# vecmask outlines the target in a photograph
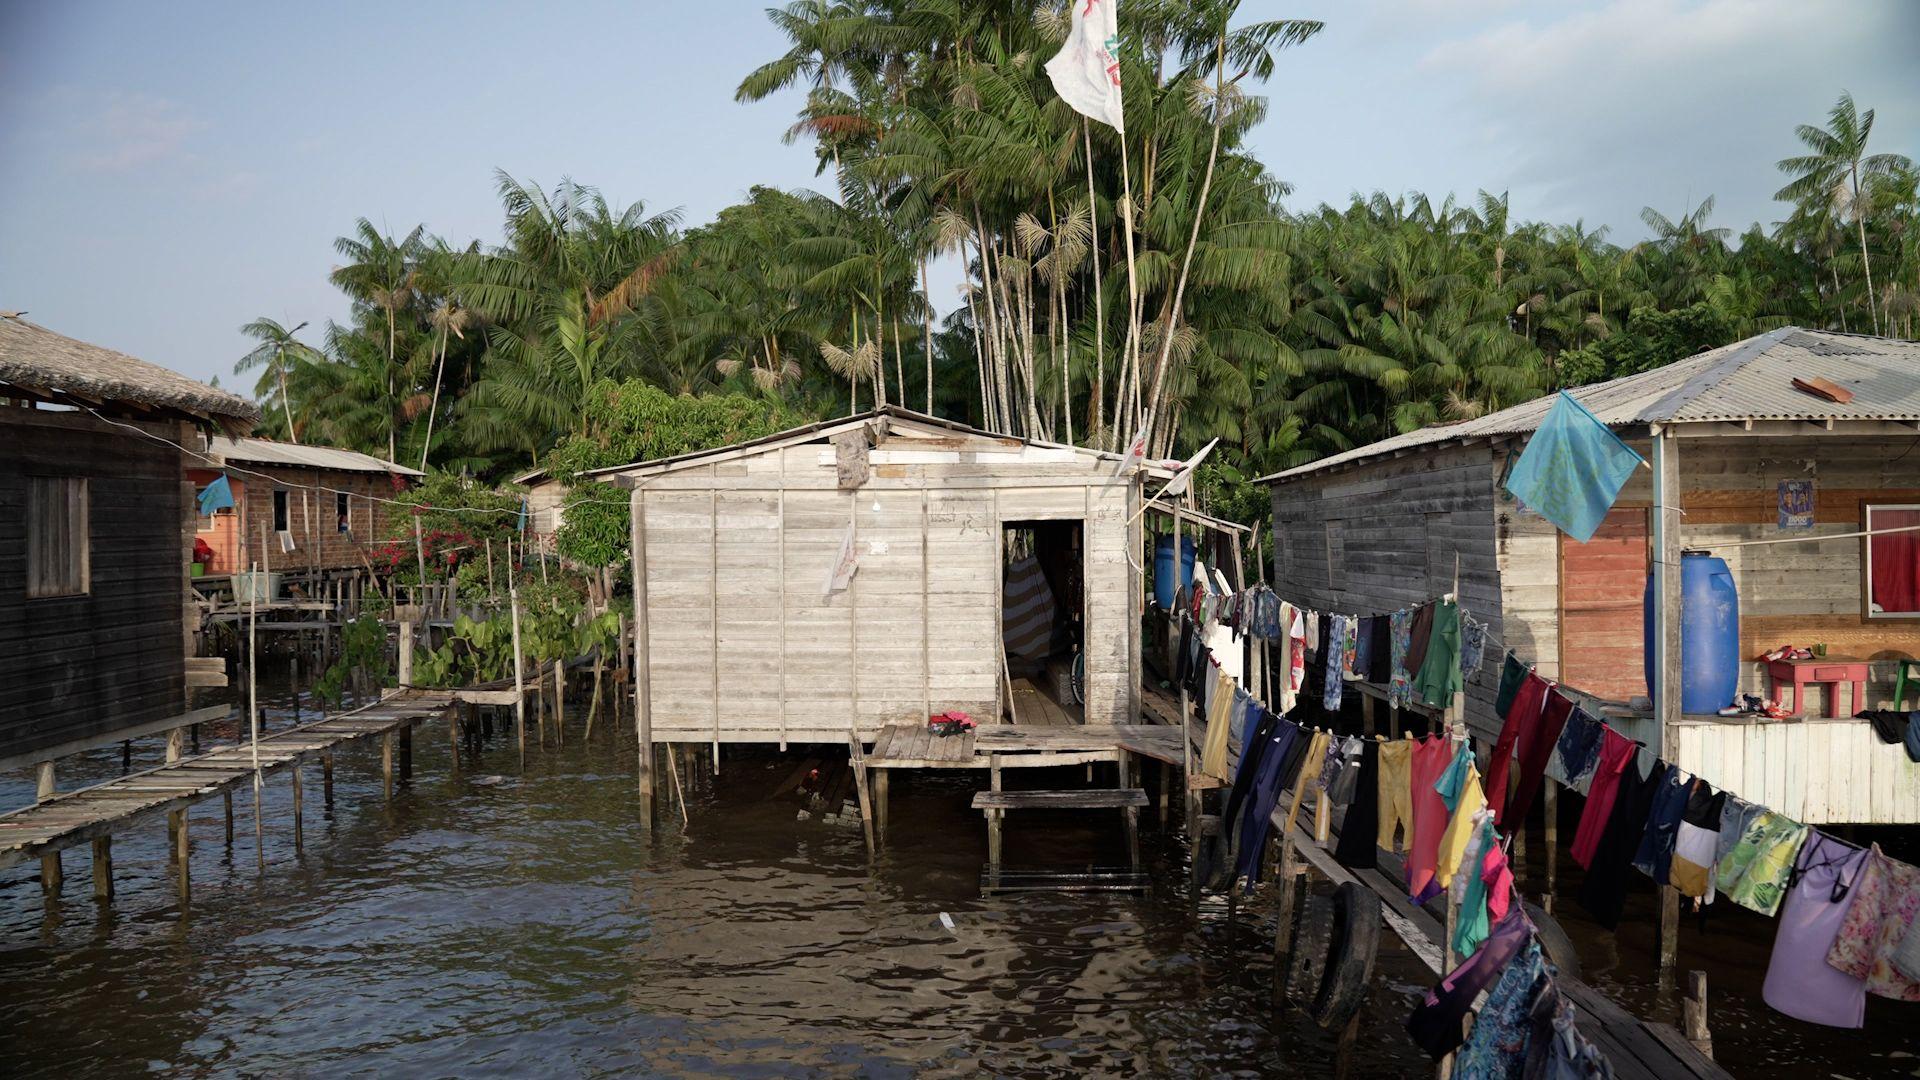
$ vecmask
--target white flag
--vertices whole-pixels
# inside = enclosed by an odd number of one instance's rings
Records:
[[[1194,471],[1216,445],[1220,441],[1216,437],[1192,457],[1181,464],[1179,470],[1162,491],[1158,497],[1183,494],[1188,490]]]
[[[1061,51],[1045,65],[1057,93],[1077,112],[1124,132],[1124,118],[1118,50],[1116,0],[1071,0],[1071,31]]]

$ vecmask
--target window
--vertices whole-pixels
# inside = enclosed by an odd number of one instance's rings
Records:
[[[1869,618],[1920,618],[1920,505],[1866,505],[1865,526],[1870,535],[1866,538],[1866,613]],[[1892,531],[1901,529],[1917,530],[1904,532]]]
[[[277,532],[290,532],[288,491],[280,489],[273,492],[273,529]]]
[[[84,595],[90,590],[90,545],[88,480],[74,477],[29,477],[27,512],[27,597],[38,598]]]
[[[350,507],[349,496],[345,491],[336,493],[336,505],[337,531],[342,534],[350,533]]]

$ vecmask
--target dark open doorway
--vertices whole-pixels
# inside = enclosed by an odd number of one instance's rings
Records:
[[[1084,625],[1083,523],[1078,520],[1011,521],[1003,524],[1002,628],[1009,688],[1010,718],[1021,724],[1075,724],[1083,722],[1084,669],[1081,657]]]

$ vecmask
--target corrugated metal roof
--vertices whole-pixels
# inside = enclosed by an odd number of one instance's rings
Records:
[[[1662,368],[1567,391],[1603,422],[1615,427],[1653,423],[1782,420],[1920,420],[1920,342],[1787,327],[1699,354]],[[1259,482],[1285,481],[1330,468],[1416,448],[1528,433],[1536,429],[1554,400],[1549,395],[1475,419],[1429,427],[1388,438],[1261,478]],[[1843,405],[1794,389],[1792,378],[1823,377],[1854,392],[1853,401]]]
[[[399,474],[414,477],[424,476],[421,471],[358,452],[330,447],[286,443],[264,439],[217,436],[211,440],[211,456],[221,461],[342,471]]]

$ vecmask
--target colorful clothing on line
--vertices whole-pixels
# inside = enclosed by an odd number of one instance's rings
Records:
[[[1461,865],[1472,838],[1474,822],[1484,807],[1484,792],[1481,788],[1470,745],[1464,741],[1456,745],[1454,759],[1436,784],[1436,789],[1446,806],[1450,816],[1440,839],[1434,879],[1440,888],[1450,888]]]
[[[1613,1070],[1602,1052],[1578,1031],[1573,1005],[1550,983],[1536,999],[1532,1013],[1533,1028],[1523,1074],[1526,1080],[1613,1080]]]
[[[1422,665],[1415,677],[1415,688],[1421,700],[1428,705],[1443,708],[1451,704],[1454,695],[1463,685],[1459,664],[1460,613],[1457,602],[1444,600],[1430,606],[1433,612],[1429,636],[1430,645],[1425,654]]]
[[[1407,860],[1408,893],[1417,902],[1423,902],[1438,891],[1433,883],[1436,875],[1440,841],[1449,819],[1446,803],[1437,789],[1438,783],[1455,757],[1455,746],[1447,736],[1440,735],[1413,742],[1409,770],[1412,839]]]
[[[1392,619],[1387,614],[1373,618],[1370,631],[1371,638],[1368,670],[1365,676],[1368,681],[1383,687],[1390,685],[1393,668]]]
[[[1505,821],[1504,811],[1508,793],[1507,780],[1513,757],[1525,739],[1530,747],[1534,730],[1540,723],[1553,684],[1530,670],[1512,699],[1489,759],[1485,775],[1488,799],[1498,825]]]
[[[1458,1048],[1463,1042],[1465,1021],[1473,1005],[1480,995],[1496,985],[1515,957],[1532,939],[1532,926],[1522,914],[1515,913],[1495,924],[1480,948],[1444,976],[1409,1017],[1407,1027],[1414,1041],[1437,1062]]]
[[[1487,936],[1493,922],[1487,901],[1490,881],[1486,874],[1488,857],[1500,855],[1500,870],[1505,871],[1505,861],[1489,816],[1482,809],[1470,823],[1469,840],[1462,858],[1466,873],[1457,874],[1451,887],[1457,906],[1455,929],[1452,944],[1455,954],[1463,958],[1471,957]]]
[[[1325,680],[1322,703],[1327,711],[1337,713],[1341,706],[1344,688],[1343,672],[1346,665],[1346,646],[1350,616],[1333,615],[1329,624],[1330,638],[1322,643],[1325,662]]]
[[[1476,1015],[1471,1031],[1455,1062],[1454,1075],[1482,1080],[1518,1080],[1523,1076],[1532,1032],[1532,1007],[1543,986],[1550,980],[1541,946],[1535,941],[1529,941],[1507,968]]]
[[[1505,719],[1520,688],[1531,669],[1510,650],[1505,655],[1495,701],[1495,713]]]
[[[1402,845],[1395,840],[1395,827],[1400,827],[1402,840],[1410,848],[1413,837],[1412,797],[1409,775],[1413,744],[1408,738],[1381,743],[1378,752],[1378,846],[1389,851],[1400,851]]]
[[[1610,728],[1603,728],[1603,739],[1591,783],[1570,851],[1572,859],[1584,869],[1590,866],[1610,818],[1622,772],[1633,761],[1638,745]]]
[[[1282,615],[1284,635],[1280,705],[1280,712],[1284,715],[1292,710],[1304,677],[1306,658],[1305,621],[1303,611],[1290,604],[1284,604]]]
[[[1584,792],[1589,781],[1600,749],[1603,726],[1582,709],[1576,706],[1563,728],[1545,771],[1545,775],[1564,785]]]
[[[1556,749],[1560,735],[1574,708],[1573,700],[1554,688],[1545,695],[1540,715],[1530,729],[1524,729],[1519,733],[1515,748],[1518,770],[1516,783],[1504,809],[1496,818],[1501,823],[1513,822],[1515,827],[1523,823],[1539,790],[1548,760]]]
[[[1461,617],[1459,656],[1459,669],[1463,680],[1468,679],[1477,673],[1484,661],[1484,655],[1490,628],[1463,611]]]
[[[1714,899],[1713,870],[1721,820],[1726,793],[1714,791],[1706,781],[1696,779],[1676,834],[1674,850],[1669,869],[1670,884],[1683,894],[1709,903]]]
[[[1360,768],[1362,748],[1364,740],[1357,736],[1346,736],[1341,739],[1339,749],[1341,763],[1337,773],[1327,789],[1328,796],[1334,804],[1343,807],[1349,807],[1355,800]]]
[[[1907,976],[1893,965],[1894,952],[1917,924],[1915,915],[1920,912],[1920,868],[1887,858],[1877,845],[1873,845],[1826,961],[1837,970],[1864,981],[1867,993],[1903,1001],[1920,1001],[1920,980]]]
[[[1207,724],[1200,765],[1200,773],[1225,779],[1229,740],[1231,707],[1237,687],[1225,672],[1218,672],[1216,678],[1211,704],[1206,717]]]
[[[1414,609],[1409,626],[1409,640],[1406,663],[1410,679],[1416,682],[1423,668],[1428,650],[1432,643],[1435,603],[1429,602]]]
[[[1341,865],[1354,869],[1370,869],[1376,867],[1378,858],[1377,839],[1379,815],[1379,741],[1370,738],[1360,740],[1360,756],[1357,766],[1349,770],[1353,775],[1353,787],[1334,856]]]
[[[1827,962],[1852,900],[1850,895],[1868,861],[1869,853],[1815,830],[1807,840],[1794,861],[1793,882],[1779,917],[1779,926],[1763,986],[1763,1000],[1775,1010],[1808,1022],[1842,1028],[1860,1028],[1864,1025],[1866,979],[1838,970]]]
[[[1412,678],[1407,668],[1407,656],[1410,645],[1412,612],[1400,609],[1390,614],[1390,676],[1388,684],[1388,700],[1391,707],[1405,707],[1411,698]]]
[[[1363,616],[1357,619],[1354,637],[1354,645],[1350,670],[1350,677],[1365,680],[1371,662],[1372,640],[1372,629],[1377,617]]]
[[[1889,960],[1894,972],[1904,978],[1920,982],[1920,917],[1917,917],[1912,925],[1893,948]]]
[[[1672,767],[1663,761],[1656,761],[1652,769],[1643,776],[1635,762],[1629,761],[1619,779],[1611,813],[1599,843],[1595,848],[1577,897],[1578,901],[1599,924],[1609,930],[1616,928],[1624,908],[1632,861],[1644,834],[1654,799]]]
[[[1633,865],[1660,885],[1671,884],[1671,866],[1677,842],[1678,831],[1692,792],[1692,779],[1684,778],[1678,767],[1670,767],[1655,793],[1645,830],[1633,859]]]
[[[1810,833],[1807,827],[1762,807],[1749,807],[1742,803],[1743,809],[1738,812],[1745,823],[1738,837],[1716,867],[1716,886],[1732,901],[1767,916],[1778,911],[1791,886],[1795,857]],[[1728,823],[1723,816],[1723,842]]]

